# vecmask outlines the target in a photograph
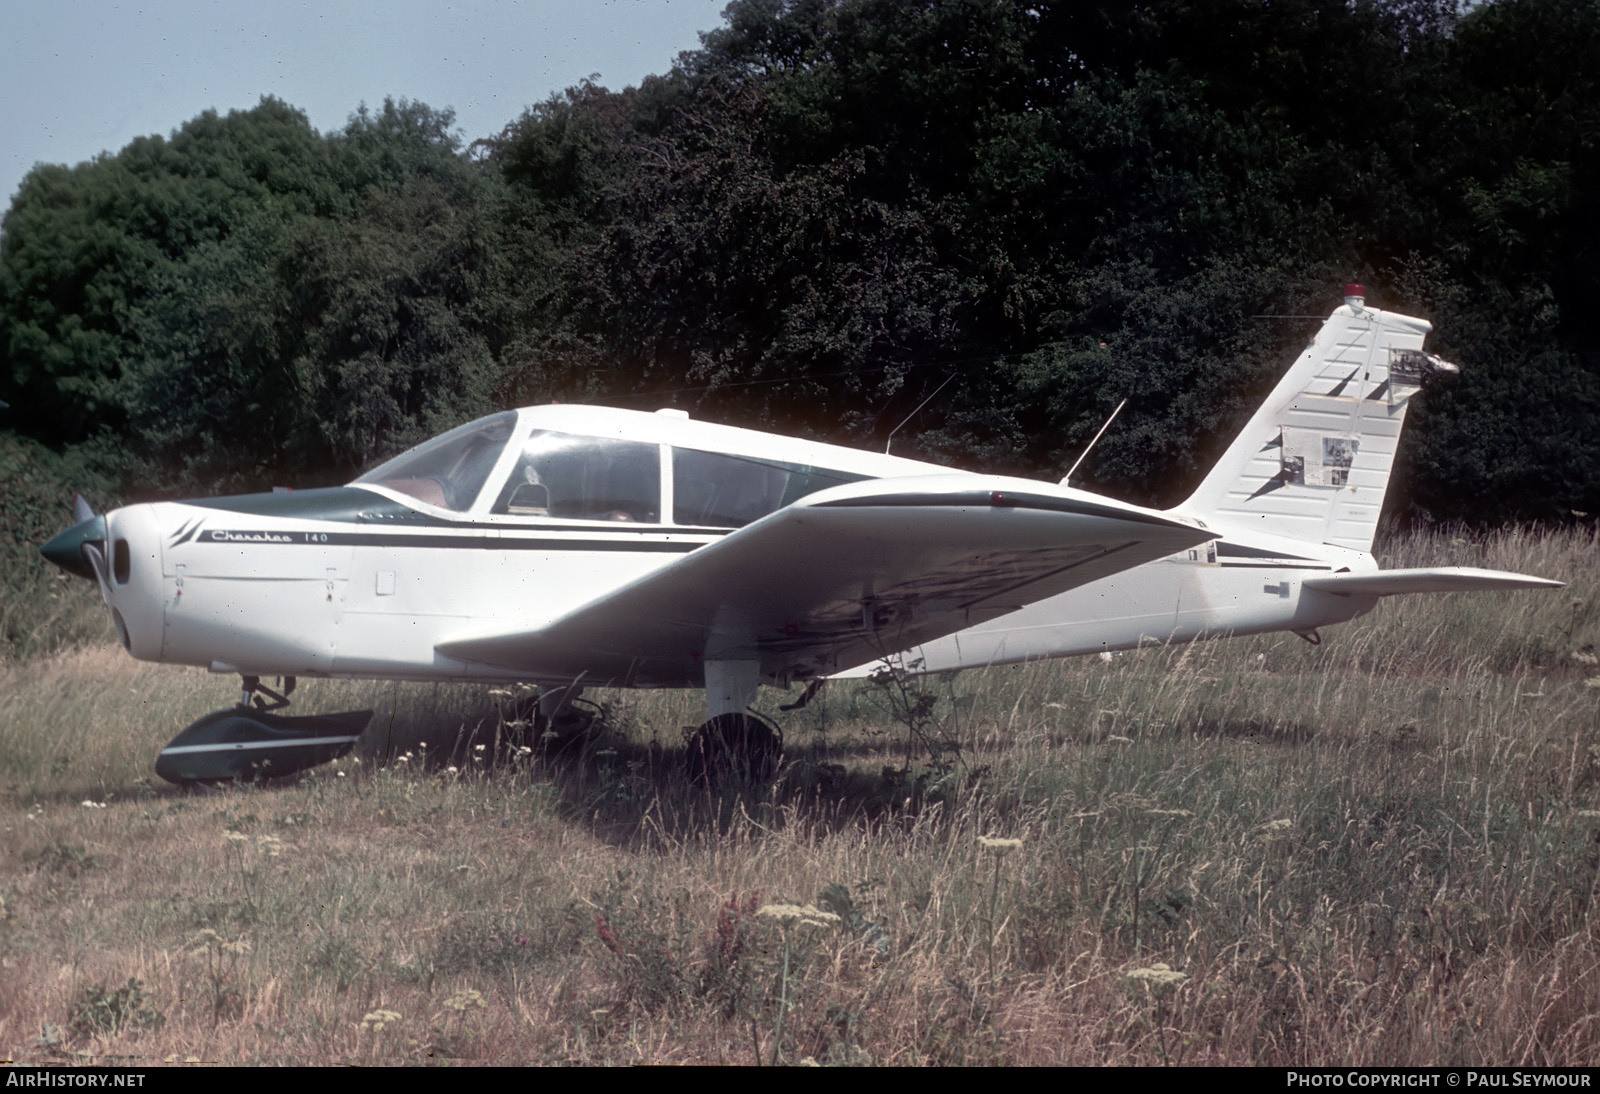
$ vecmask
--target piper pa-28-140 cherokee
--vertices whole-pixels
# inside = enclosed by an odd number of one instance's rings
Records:
[[[294,772],[348,751],[371,713],[290,717],[269,714],[288,700],[259,684],[264,677],[335,677],[536,683],[541,689],[534,721],[555,719],[583,687],[704,687],[710,715],[690,749],[730,757],[760,738],[748,708],[761,684],[783,687],[863,671],[887,659],[925,673],[1131,648],[1147,640],[1177,641],[1286,630],[1317,641],[1317,628],[1360,616],[1389,594],[1558,586],[1537,577],[1465,568],[1380,570],[1370,552],[1407,405],[1431,374],[1457,370],[1422,349],[1428,322],[1367,307],[1355,285],[1191,497],[1167,512],[1141,508],[1060,484],[954,471],[925,463],[691,420],[682,411],[637,412],[571,404],[530,407],[478,419],[394,458],[344,487],[128,506],[97,517],[78,499],[78,523],[42,548],[54,563],[98,582],[122,644],[137,659],[201,666],[244,678],[242,703],[199,719],[163,749],[156,770],[175,783]]]

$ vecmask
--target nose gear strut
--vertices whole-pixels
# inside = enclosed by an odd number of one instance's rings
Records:
[[[298,683],[295,676],[279,677],[279,684],[284,690],[280,693],[261,684],[259,676],[253,675],[241,674],[243,689],[239,707],[254,707],[257,711],[266,712],[282,709],[289,705],[288,696],[293,694]]]

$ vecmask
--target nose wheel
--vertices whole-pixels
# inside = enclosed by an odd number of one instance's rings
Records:
[[[240,702],[235,706],[207,714],[184,729],[163,748],[156,761],[156,773],[168,781],[183,786],[214,786],[222,783],[289,776],[348,754],[373,714],[371,710],[289,717],[272,713],[289,705],[288,695],[295,689],[294,677],[283,677],[283,692],[262,686],[258,677],[245,674]]]
[[[511,723],[519,730],[511,738],[512,743],[524,746],[536,752],[551,756],[569,753],[592,741],[605,720],[603,710],[593,702],[579,698],[581,687],[555,688],[519,701],[511,708]]]

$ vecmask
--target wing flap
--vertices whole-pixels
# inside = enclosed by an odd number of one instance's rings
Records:
[[[1304,578],[1301,583],[1304,588],[1343,595],[1385,596],[1412,593],[1432,593],[1551,588],[1563,587],[1562,582],[1516,573],[1464,567],[1436,567],[1388,570],[1369,573],[1346,573]]]
[[[1212,534],[1190,522],[1064,488],[992,476],[944,475],[856,483],[811,495],[539,628],[462,636],[437,646],[445,656],[518,669],[532,676],[569,677],[637,686],[699,686],[705,659],[758,660],[766,677],[784,680],[828,672],[959,630],[980,620],[1202,542]]]

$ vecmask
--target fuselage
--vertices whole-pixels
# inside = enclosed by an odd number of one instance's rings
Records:
[[[435,439],[344,487],[126,507],[106,515],[106,596],[124,646],[137,658],[246,674],[468,680],[555,680],[532,665],[515,670],[443,655],[439,645],[495,626],[533,628],[629,584],[808,493],[857,480],[965,474],[920,462],[658,414],[574,406],[545,406],[492,416]],[[1316,593],[1298,586],[1305,573],[1375,569],[1371,557],[1356,551],[1220,530],[1216,540],[973,626],[914,650],[925,672],[1125,648],[1138,644],[1281,629],[1308,630],[1367,611],[1376,599]]]

